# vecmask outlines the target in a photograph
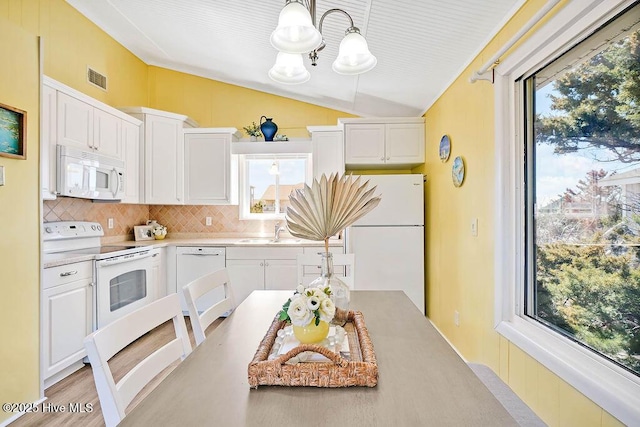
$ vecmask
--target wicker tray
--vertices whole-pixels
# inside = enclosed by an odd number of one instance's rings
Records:
[[[304,344],[296,347],[272,360],[267,360],[279,330],[285,327],[285,322],[281,321],[276,317],[259,346],[248,368],[248,375],[249,385],[256,388],[260,385],[295,386],[326,387],[339,387],[362,386],[373,387],[377,386],[378,370],[374,349],[366,327],[362,313],[358,311],[349,311],[337,310],[335,318],[346,322],[345,329],[355,331],[351,334],[347,333],[352,355],[358,355],[350,360],[322,346],[311,344]],[[286,364],[286,361],[304,351],[318,352],[330,360],[326,362],[303,362],[295,364]]]

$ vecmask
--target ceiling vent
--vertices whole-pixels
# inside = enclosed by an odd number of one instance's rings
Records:
[[[90,83],[106,91],[107,89],[107,77],[92,69],[88,67],[87,76],[89,84]]]

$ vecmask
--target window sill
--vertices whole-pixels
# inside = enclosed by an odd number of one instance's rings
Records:
[[[516,316],[512,321],[502,321],[496,327],[496,331],[511,342],[612,415],[627,425],[635,425],[640,419],[640,379],[616,365],[598,357],[586,349],[534,322]]]

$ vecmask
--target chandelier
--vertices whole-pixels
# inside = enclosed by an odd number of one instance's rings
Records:
[[[332,69],[337,73],[345,75],[356,75],[369,71],[375,67],[377,60],[370,52],[365,38],[360,34],[360,30],[354,26],[353,20],[349,14],[341,9],[335,8],[327,10],[319,20],[318,30],[315,26],[316,8],[316,0],[286,0],[286,4],[280,13],[278,25],[271,35],[271,43],[278,51],[276,62],[269,72],[270,78],[277,82],[287,84],[300,84],[309,80],[310,74],[303,64],[302,54],[307,52],[313,66],[317,66],[318,53],[326,46],[322,35],[322,27],[324,19],[331,13],[339,12],[345,15],[349,21],[349,26],[345,32],[345,36],[340,43],[338,55],[332,65]]]

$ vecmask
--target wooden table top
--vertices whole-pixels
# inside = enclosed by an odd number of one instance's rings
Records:
[[[253,389],[248,386],[248,365],[278,310],[293,292],[287,291],[255,291],[224,321],[155,389],[124,418],[122,426],[160,425],[165,426],[323,426],[327,425],[372,426],[517,426],[516,422],[402,291],[352,291],[350,309],[362,311],[376,353],[379,375],[377,387],[323,388],[264,386]]]

